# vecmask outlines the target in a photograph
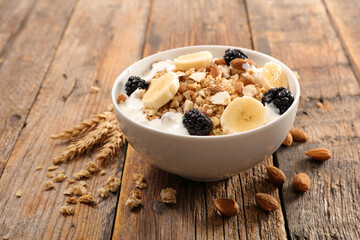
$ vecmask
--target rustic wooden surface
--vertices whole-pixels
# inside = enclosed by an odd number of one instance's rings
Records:
[[[360,31],[358,26],[360,6],[358,1],[320,0],[292,1],[288,0],[174,1],[150,0],[143,1],[83,0],[60,1],[46,0],[0,0],[0,214],[0,238],[8,234],[12,239],[260,239],[360,239],[360,166],[359,162],[360,108]],[[124,146],[116,163],[107,168],[107,175],[94,177],[87,181],[93,194],[111,173],[122,178],[121,191],[92,207],[76,204],[74,217],[62,217],[59,212],[65,198],[62,193],[68,187],[68,183],[56,184],[55,190],[44,193],[42,186],[46,167],[51,165],[51,158],[60,151],[64,144],[50,140],[48,136],[105,109],[110,100],[111,87],[116,76],[126,67],[142,57],[167,49],[198,44],[223,44],[255,49],[278,58],[300,74],[301,98],[295,126],[305,130],[310,137],[307,143],[279,149],[274,156],[255,167],[226,180],[212,183],[197,183],[164,172],[148,164],[129,146]],[[133,173],[144,173],[149,184],[148,188],[141,191],[144,206],[133,213],[123,206],[130,191],[134,188],[132,177]],[[240,205],[240,215],[232,218],[217,216],[212,200],[217,197],[233,197]],[[269,214],[263,212],[255,205],[254,196],[257,192],[271,193],[281,204],[281,209]],[[266,181],[265,166],[273,164],[280,167],[286,174],[288,180],[281,189]],[[320,164],[307,159],[303,152],[314,147],[326,147],[332,150],[333,159]],[[312,186],[309,192],[300,195],[292,189],[291,180],[299,171],[310,175]],[[161,188],[176,187],[178,204],[171,206],[159,202]],[[93,156],[89,156],[60,166],[68,176],[82,168]],[[90,94],[91,85],[101,89],[97,94]],[[20,188],[24,192],[22,198],[16,198],[15,193]],[[316,102],[322,102],[325,107],[321,109],[316,108]],[[44,170],[34,171],[37,165],[44,165]]]

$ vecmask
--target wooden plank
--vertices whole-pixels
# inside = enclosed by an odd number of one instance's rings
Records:
[[[333,25],[338,33],[339,37],[343,44],[350,61],[354,67],[355,71],[357,75],[358,79],[360,79],[360,30],[357,26],[358,26],[360,11],[360,2],[355,0],[341,1],[327,0],[323,0],[324,3],[328,11],[330,19],[332,20]]]
[[[360,196],[359,187],[360,166],[358,162],[359,156],[359,111],[360,91],[359,84],[336,32],[332,27],[324,6],[320,0],[290,1],[264,1],[247,1],[248,3],[256,49],[267,53],[281,60],[300,73],[301,79],[300,83],[302,95],[295,126],[303,129],[309,134],[309,141],[304,144],[296,144],[288,148],[281,148],[278,152],[278,159],[280,167],[285,173],[289,180],[283,186],[283,197],[290,236],[294,239],[360,239],[360,227],[359,223],[360,215],[358,200]],[[312,183],[311,189],[307,193],[301,194],[294,192],[291,182],[294,176],[301,171],[308,174]],[[333,155],[332,159],[323,163],[318,163],[310,160],[304,155],[305,151],[317,147],[329,148]],[[327,107],[320,109],[316,107],[317,101],[322,101]]]
[[[36,97],[42,82],[54,57],[55,51],[63,35],[64,30],[77,0],[65,1],[58,1],[44,0],[38,1],[4,0],[0,6],[0,94],[1,98],[0,105],[1,112],[0,125],[0,145],[2,146],[0,152],[0,177],[20,132],[25,124],[28,113]]]
[[[278,198],[278,192],[277,188],[264,181],[264,164],[272,164],[271,160],[252,169],[226,180],[213,183],[196,183],[164,172],[152,166],[143,160],[133,149],[129,148],[127,154],[123,177],[122,189],[118,206],[113,237],[115,239],[251,239],[285,239],[286,235],[281,209],[271,214],[262,213],[255,205],[254,196],[256,192],[268,192]],[[163,50],[183,46],[201,44],[218,44],[231,45],[251,48],[251,39],[246,16],[246,8],[243,1],[193,1],[187,0],[178,5],[170,1],[154,1],[153,3],[144,51],[144,56]],[[135,212],[130,212],[124,205],[131,190],[135,189],[132,177],[135,172],[144,174],[149,183],[148,188],[140,192],[144,205]],[[239,216],[231,218],[221,217],[215,213],[213,199],[219,197],[228,197],[236,199],[241,209]],[[171,187],[177,189],[178,203],[172,207],[159,202],[161,189]],[[163,29],[172,29],[167,31]]]
[[[46,169],[35,171],[36,165],[41,165],[45,168],[51,164],[52,157],[59,153],[64,144],[58,143],[50,139],[49,135],[64,129],[86,118],[95,113],[102,111],[110,101],[111,90],[114,80],[125,67],[140,58],[145,35],[146,21],[150,5],[148,1],[116,1],[108,0],[100,1],[84,0],[79,2],[68,26],[61,44],[57,49],[55,58],[29,115],[26,126],[21,133],[7,164],[0,182],[0,237],[9,233],[12,239],[109,239],[111,235],[117,200],[117,194],[113,194],[93,207],[76,203],[74,216],[65,217],[60,215],[59,208],[64,205],[65,197],[62,192],[69,187],[67,182],[60,184],[55,182],[55,190],[45,192],[43,186]],[[102,176],[96,175],[87,181],[89,190],[95,195],[97,188],[101,186],[111,174],[116,174],[121,177],[122,164],[124,157],[123,152],[116,163],[108,166],[106,175]],[[60,169],[64,169],[69,179],[73,173],[83,168],[91,156],[84,159],[75,160],[67,164],[60,165]],[[90,93],[91,86],[98,86],[100,90],[97,94]],[[23,196],[19,198],[14,197],[17,189],[23,189]]]

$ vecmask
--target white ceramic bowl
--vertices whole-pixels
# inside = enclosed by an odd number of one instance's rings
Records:
[[[140,153],[152,164],[168,172],[194,180],[203,181],[213,181],[227,178],[240,171],[245,170],[256,165],[276,151],[283,141],[288,133],[294,121],[297,111],[300,94],[300,89],[298,81],[293,72],[285,65],[279,61],[265,54],[246,49],[242,49],[257,65],[262,66],[267,62],[273,61],[281,65],[286,72],[289,83],[289,87],[295,98],[294,102],[291,106],[281,117],[276,120],[258,128],[245,132],[236,134],[219,136],[199,136],[177,135],[167,132],[160,131],[141,124],[129,119],[119,108],[117,104],[117,98],[120,93],[124,93],[124,86],[129,76],[134,75],[141,75],[150,69],[153,62],[161,60],[172,59],[185,54],[208,50],[212,53],[214,57],[221,58],[224,54],[225,50],[229,48],[235,48],[230,46],[208,45],[196,46],[173,49],[155,54],[147,57],[135,63],[123,71],[115,81],[112,91],[112,100],[115,112],[121,128],[127,139],[134,149]]]

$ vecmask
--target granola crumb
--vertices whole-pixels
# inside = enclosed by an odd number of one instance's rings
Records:
[[[61,174],[64,174],[66,172],[63,170],[61,170],[57,172],[56,173],[57,176]]]
[[[38,171],[38,170],[42,170],[43,168],[44,167],[40,165],[38,166],[37,166],[35,170]]]
[[[67,177],[67,176],[61,173],[62,174],[57,175],[54,179],[55,182],[63,182]]]
[[[100,187],[97,191],[98,192],[98,196],[102,197],[100,198],[105,198],[109,196],[109,189],[108,189],[104,187]]]
[[[126,96],[122,94],[121,93],[118,97],[117,102],[119,104],[125,101],[126,100]]]
[[[100,175],[105,175],[106,173],[106,171],[105,170],[101,170],[100,173]]]
[[[10,239],[11,235],[10,237],[10,234],[5,234],[7,235],[3,236],[3,239],[6,240]],[[0,61],[0,65],[2,61],[2,60],[1,58]]]
[[[120,184],[120,178],[117,178],[113,175],[109,177],[106,183],[106,187],[112,192],[116,192],[119,188]]]
[[[73,174],[74,178],[77,180],[79,180],[85,178],[89,178],[90,176],[90,172],[86,170],[81,169],[78,173]]]
[[[46,177],[49,178],[53,178],[53,174],[50,172],[46,172]]]
[[[93,197],[91,193],[84,195],[80,197],[79,196],[79,201],[80,203],[89,204],[94,204],[94,202],[95,202]]]
[[[22,191],[20,188],[18,191],[17,189],[15,196],[16,194],[16,197],[20,198],[22,195]]]
[[[48,167],[47,171],[48,170],[49,171],[53,171],[59,168],[57,167],[59,166],[53,166],[55,165]]]
[[[89,173],[94,173],[100,170],[99,169],[99,168],[97,164],[92,161],[91,161],[87,163],[86,166],[87,171],[91,172]]]
[[[55,187],[52,181],[50,180],[48,181],[46,181],[45,184],[45,191],[53,189]]]
[[[72,195],[73,193],[73,191],[71,187],[67,189],[62,193],[65,195]]]
[[[75,183],[75,180],[74,179],[70,179],[69,178],[68,183],[71,184]]]
[[[76,204],[77,202],[76,198],[74,197],[68,197],[65,202],[71,204]]]
[[[161,197],[161,201],[165,203],[170,203],[175,204],[176,202],[176,190],[171,188],[165,188],[167,189],[162,189],[161,194],[160,192]]]
[[[91,93],[95,93],[99,92],[99,88],[95,86],[92,86],[90,91]]]
[[[130,210],[131,210],[141,205],[142,203],[139,195],[139,191],[135,190],[134,189],[131,193],[130,191],[130,196],[127,200],[125,204],[129,209]]]
[[[323,104],[321,102],[317,102],[316,106],[318,107],[316,108],[320,108],[318,109],[323,108]]]
[[[86,195],[88,192],[85,186],[84,186],[77,185],[73,186],[72,190],[72,194],[76,195],[74,196],[79,196]]]
[[[69,206],[62,206],[60,210],[60,213],[65,216],[70,215],[74,215],[75,212],[73,207]]]
[[[147,183],[143,182],[145,181],[145,178],[143,174],[133,174],[133,179],[135,182],[136,187],[140,189],[143,189],[147,187]]]

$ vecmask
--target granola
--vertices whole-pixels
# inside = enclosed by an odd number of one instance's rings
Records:
[[[165,188],[164,190],[163,188],[160,194],[162,203],[163,202],[166,203],[170,203],[175,204],[176,202],[176,190],[171,188]]]
[[[125,203],[125,207],[126,206],[131,210],[141,205],[142,203],[141,198],[140,200],[140,195],[139,191],[133,190],[134,191],[130,192],[130,196],[129,197]]]

